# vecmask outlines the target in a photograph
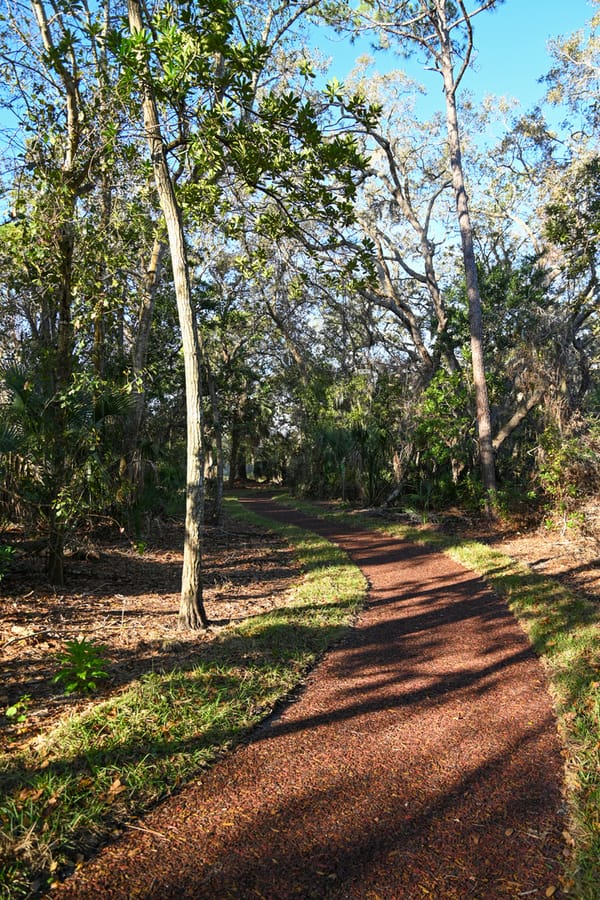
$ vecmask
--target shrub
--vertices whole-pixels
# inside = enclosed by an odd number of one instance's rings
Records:
[[[65,651],[57,656],[61,667],[53,679],[53,683],[63,684],[65,693],[70,694],[75,692],[88,693],[96,690],[98,680],[105,678],[108,674],[104,667],[106,663],[105,655],[106,647],[87,640],[67,641]]]
[[[554,507],[564,512],[572,509],[577,501],[600,491],[600,424],[594,421],[581,424],[576,432],[574,428],[569,435],[562,433],[554,426],[548,427],[542,435],[540,442],[538,477],[545,493]]]

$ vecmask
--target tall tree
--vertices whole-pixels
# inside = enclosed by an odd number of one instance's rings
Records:
[[[331,219],[347,219],[352,215],[353,171],[364,164],[351,138],[334,133],[325,138],[316,108],[291,91],[263,87],[263,83],[274,72],[273,57],[276,49],[297,19],[313,2],[245,10],[223,2],[205,3],[200,10],[189,0],[157,6],[150,16],[138,0],[128,0],[129,35],[119,35],[118,45],[124,70],[124,83],[134,97],[140,84],[143,116],[155,181],[167,227],[186,369],[187,443],[186,530],[180,613],[180,623],[194,629],[206,624],[201,587],[201,537],[204,487],[202,428],[202,349],[192,292],[189,240],[192,229],[217,228],[220,219],[225,233],[235,237],[235,224],[226,221],[234,184],[242,184],[246,209],[257,209],[256,195],[261,197],[255,226],[273,240],[300,227],[300,209],[322,208]]]
[[[182,210],[177,198],[167,158],[168,146],[162,134],[155,88],[147,64],[143,73],[142,107],[145,131],[148,142],[156,186],[167,229],[174,283],[183,348],[186,390],[187,454],[185,534],[184,553],[179,619],[183,626],[193,629],[208,626],[208,621],[202,599],[202,536],[204,493],[204,473],[202,423],[201,347],[191,289],[190,274]],[[128,17],[132,38],[143,50],[145,35],[141,6],[138,0],[128,0]]]
[[[489,401],[485,374],[483,322],[472,226],[462,157],[460,120],[458,108],[458,90],[470,62],[473,49],[473,31],[472,20],[477,14],[495,7],[503,0],[486,0],[471,5],[465,0],[369,0],[358,12],[346,6],[346,18],[356,27],[381,34],[386,44],[392,43],[401,55],[417,48],[424,54],[429,66],[439,73],[443,81],[448,147],[457,218],[461,242],[469,311],[471,358],[475,396],[481,468],[487,514],[493,515],[496,492],[495,466]]]
[[[459,366],[449,329],[449,317],[442,282],[438,272],[438,262],[449,228],[447,194],[451,186],[442,123],[439,117],[422,123],[414,121],[411,99],[416,88],[400,71],[381,77],[363,74],[359,83],[382,107],[381,121],[366,129],[365,148],[376,144],[370,156],[371,177],[364,185],[357,215],[362,227],[374,246],[378,278],[376,285],[365,286],[363,293],[367,301],[389,311],[397,319],[415,349],[415,364],[425,384],[435,373],[441,361],[453,372]]]

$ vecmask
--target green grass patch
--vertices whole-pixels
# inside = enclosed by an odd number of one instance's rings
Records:
[[[333,509],[282,495],[274,498],[309,514],[336,519],[350,525],[364,527],[437,548],[481,576],[496,593],[505,599],[527,633],[534,649],[544,662],[567,755],[566,782],[572,822],[570,840],[574,841],[572,867],[569,873],[574,883],[573,894],[582,900],[598,900],[600,879],[600,610],[598,605],[574,593],[555,581],[532,572],[527,566],[479,542],[461,540],[431,528],[413,527],[388,522],[384,524],[365,514],[351,513],[341,507]]]
[[[200,647],[196,666],[163,674],[149,673],[120,694],[59,725],[36,750],[0,757],[0,777],[4,786],[0,803],[0,896],[14,898],[29,896],[64,874],[116,832],[235,745],[291,691],[325,650],[340,638],[364,602],[367,590],[363,576],[342,551],[314,534],[261,519],[230,498],[228,505],[231,516],[257,522],[282,535],[293,547],[304,574],[287,606],[252,618],[223,631],[215,641]]]

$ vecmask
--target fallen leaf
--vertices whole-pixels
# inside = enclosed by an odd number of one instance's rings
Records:
[[[555,895],[557,889],[556,886],[551,885],[546,889],[545,896],[549,898],[550,897],[554,896],[554,893]]]
[[[127,790],[127,787],[121,782],[119,778],[116,778],[111,785],[108,790],[105,796],[105,800],[109,803],[112,803],[117,796],[123,792]]]
[[[121,782],[120,778],[117,777],[113,782],[109,788],[107,794],[108,797],[117,795],[121,793],[127,789],[125,785]]]
[[[514,829],[510,828],[507,828],[505,832],[505,836],[509,837],[514,833]]]
[[[43,789],[34,790],[30,788],[26,789],[22,789],[17,796],[19,800],[24,800],[29,799],[33,801],[37,800],[41,797],[44,792]]]

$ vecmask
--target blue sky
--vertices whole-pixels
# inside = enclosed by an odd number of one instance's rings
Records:
[[[549,40],[560,35],[567,35],[585,26],[597,8],[587,0],[507,0],[494,11],[482,13],[473,20],[475,45],[477,52],[476,68],[469,73],[465,85],[478,101],[488,94],[512,97],[519,100],[525,111],[542,98],[545,89],[538,81],[550,68],[551,62],[547,49]],[[321,32],[319,43],[322,52],[333,58],[329,77],[337,76],[341,81],[352,67],[354,58],[367,50],[366,45],[351,47],[337,38],[327,39]],[[440,76],[424,73],[415,61],[396,60],[392,66],[404,68],[411,75],[441,96]],[[382,64],[382,70],[390,68],[390,64]]]

